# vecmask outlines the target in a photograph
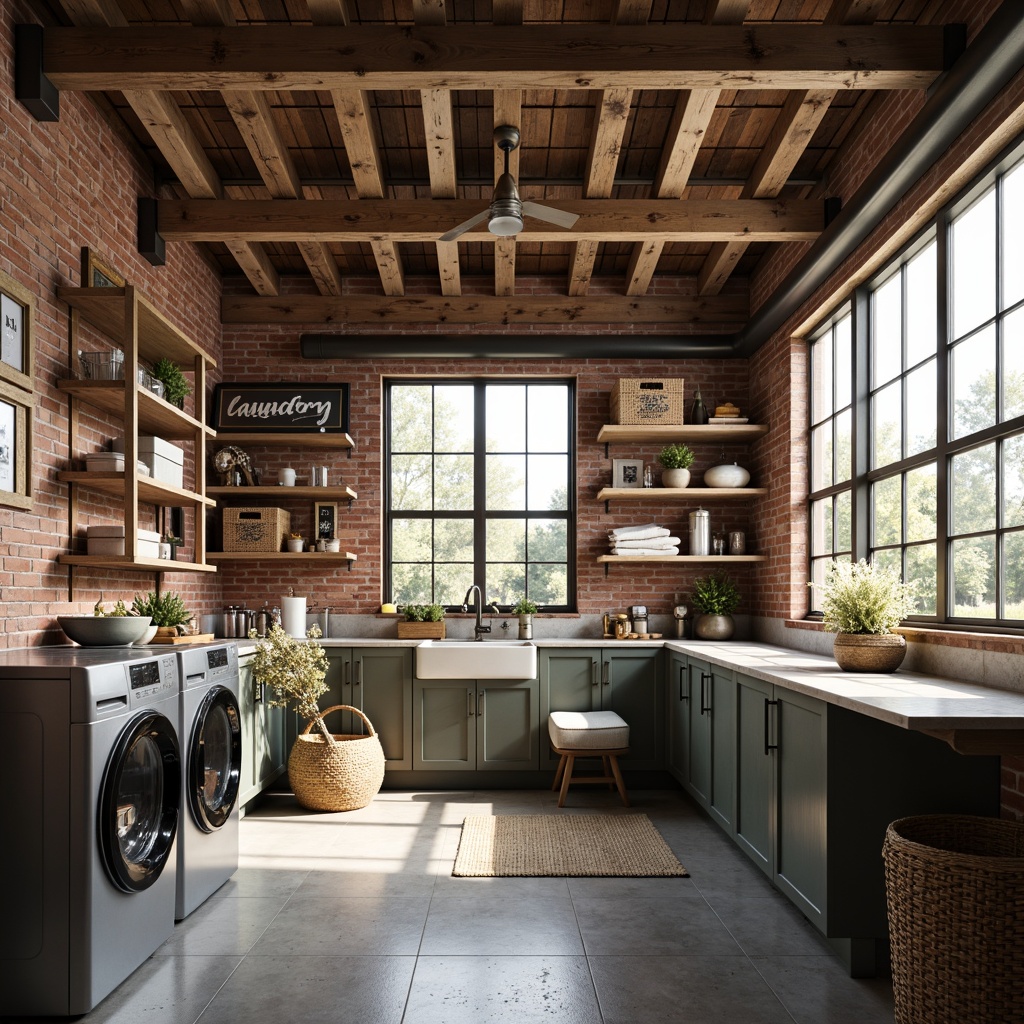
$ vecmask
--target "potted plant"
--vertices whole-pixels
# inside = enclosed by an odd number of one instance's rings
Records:
[[[741,600],[739,592],[731,578],[723,572],[717,572],[694,580],[691,604],[700,614],[694,625],[694,633],[698,638],[712,640],[726,640],[733,636],[735,625],[732,615]]]
[[[286,540],[287,551],[296,553],[304,551],[305,542],[303,534],[292,532]]]
[[[519,639],[529,640],[533,638],[532,625],[532,616],[538,612],[538,606],[531,600],[523,595],[511,608],[512,614],[519,616]]]
[[[324,647],[314,641],[323,635],[316,624],[307,629],[306,639],[291,637],[278,623],[274,623],[265,639],[260,639],[255,629],[249,631],[250,639],[257,640],[253,663],[253,681],[261,685],[268,684],[273,692],[266,702],[269,706],[294,707],[307,723],[290,752],[288,763],[289,780],[298,803],[306,809],[336,811],[362,808],[376,795],[383,780],[385,761],[380,742],[369,720],[358,709],[342,705],[321,710],[318,699],[329,690],[325,680],[329,664]],[[325,716],[338,709],[353,712],[361,717],[368,730],[368,735],[333,735],[326,725]]]
[[[684,443],[673,443],[663,447],[658,458],[663,468],[662,479],[662,486],[672,488],[686,488],[690,480],[689,468],[695,460],[695,453]]]
[[[179,366],[171,360],[164,357],[156,361],[151,374],[164,384],[164,396],[167,401],[179,408],[183,407],[185,397],[192,392],[192,386]]]
[[[158,627],[157,636],[178,636],[187,635],[190,631],[189,625],[193,618],[193,614],[186,607],[180,596],[172,592],[161,593],[149,592],[144,596],[136,595],[133,600],[132,610],[135,614],[151,616],[152,624]]]
[[[825,630],[836,633],[833,649],[838,666],[845,671],[892,672],[898,668],[906,655],[906,639],[893,630],[913,609],[912,587],[903,582],[895,569],[861,560],[856,562],[833,562],[830,566],[823,587],[822,613]]]
[[[177,559],[176,549],[183,544],[183,539],[172,534],[168,533],[161,536],[161,556],[171,560]]]
[[[444,639],[446,635],[445,608],[438,604],[409,604],[400,609],[406,618],[397,625],[399,639]]]

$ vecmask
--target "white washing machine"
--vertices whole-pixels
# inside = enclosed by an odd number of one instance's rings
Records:
[[[242,750],[241,715],[238,697],[238,663],[235,643],[181,649],[177,654],[180,679],[180,707],[179,730],[183,759],[181,817],[177,845],[177,876],[175,918],[180,921],[199,906],[234,874],[239,864],[239,796]]]
[[[78,1015],[88,1012],[147,959],[173,932],[176,864],[175,850],[181,783],[181,764],[177,734],[179,688],[176,656],[142,650],[57,647],[0,651],[0,807],[5,832],[0,847],[0,1015]]]

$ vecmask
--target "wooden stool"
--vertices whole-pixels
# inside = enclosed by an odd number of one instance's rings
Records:
[[[625,806],[630,805],[618,763],[618,756],[628,754],[629,726],[617,713],[609,711],[594,712],[552,712],[549,716],[549,734],[553,750],[560,755],[560,761],[551,791],[561,788],[557,807],[563,808],[570,784],[608,784],[609,790],[614,783]],[[604,774],[574,777],[575,759],[580,758],[601,758]]]

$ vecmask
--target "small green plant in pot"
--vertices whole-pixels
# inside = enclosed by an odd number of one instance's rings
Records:
[[[188,625],[193,618],[193,613],[188,610],[180,596],[172,592],[161,593],[149,592],[145,596],[137,595],[133,598],[132,610],[134,614],[151,616],[152,624],[168,633],[172,632],[178,635],[185,635],[188,631]]]
[[[912,611],[914,604],[911,586],[903,582],[895,569],[861,560],[856,562],[834,562],[830,565],[823,587],[822,613],[825,630],[836,633],[833,650],[837,662],[844,671],[893,672],[902,662],[906,653],[906,639],[893,630]]]
[[[533,638],[532,616],[538,612],[538,605],[524,595],[511,608],[512,613],[519,617],[519,629],[518,638],[528,640]]]
[[[701,614],[694,626],[694,634],[701,639],[724,640],[732,637],[735,629],[735,625],[732,615],[742,599],[735,584],[725,572],[716,572],[704,577],[700,577],[694,580],[691,604]]]
[[[404,616],[404,621],[397,624],[397,633],[399,638],[443,639],[446,635],[445,616],[445,607],[439,604],[406,604],[399,609]]]
[[[160,358],[153,367],[152,375],[164,384],[164,396],[168,402],[179,407],[183,406],[185,397],[192,392],[192,386],[179,366],[171,360],[166,358]]]
[[[662,486],[676,488],[684,488],[689,485],[690,477],[689,469],[695,460],[695,454],[688,446],[682,443],[673,443],[663,447],[659,455],[659,461],[663,467],[662,480]]]

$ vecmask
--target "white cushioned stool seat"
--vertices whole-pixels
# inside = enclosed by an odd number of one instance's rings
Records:
[[[616,713],[611,711],[581,712],[555,711],[549,714],[549,734],[553,745],[557,748],[577,750],[602,750],[629,747],[629,725]]]

